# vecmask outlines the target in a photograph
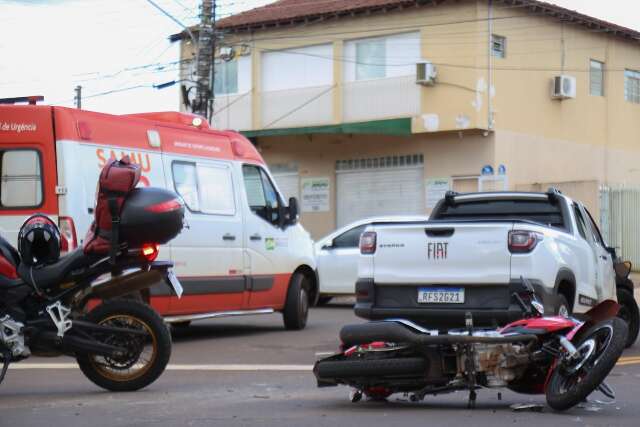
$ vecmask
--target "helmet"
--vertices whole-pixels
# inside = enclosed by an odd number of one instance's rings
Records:
[[[54,263],[60,258],[60,234],[57,225],[48,216],[41,214],[34,214],[25,221],[20,229],[18,236],[18,249],[24,264],[34,266]]]

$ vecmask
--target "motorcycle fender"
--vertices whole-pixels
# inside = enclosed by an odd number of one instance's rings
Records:
[[[580,338],[580,332],[588,330],[593,325],[617,316],[620,306],[616,301],[610,300],[604,300],[584,314],[586,321],[578,325],[567,334],[567,338],[572,341],[578,341]]]

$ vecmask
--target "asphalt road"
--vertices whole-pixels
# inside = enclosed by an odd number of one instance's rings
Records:
[[[336,348],[339,328],[346,323],[358,322],[349,306],[334,306],[312,310],[307,330],[294,332],[284,331],[280,315],[246,317],[203,322],[174,334],[174,351],[169,368],[159,380],[146,389],[135,393],[111,393],[103,391],[86,380],[70,359],[31,359],[10,369],[6,380],[0,387],[0,426],[213,426],[380,426],[457,425],[474,426],[533,425],[564,426],[588,425],[637,426],[640,418],[640,343],[625,354],[625,358],[638,357],[638,363],[631,359],[615,368],[608,381],[618,391],[617,403],[608,405],[593,402],[560,414],[545,407],[541,413],[512,411],[510,405],[520,403],[544,403],[544,397],[519,395],[503,390],[501,401],[495,391],[480,391],[476,410],[466,410],[466,394],[461,392],[429,398],[419,403],[410,403],[400,395],[394,395],[386,402],[370,402],[350,403],[346,387],[318,389],[309,368],[314,361],[316,352],[331,351]],[[42,363],[57,364],[52,368]]]

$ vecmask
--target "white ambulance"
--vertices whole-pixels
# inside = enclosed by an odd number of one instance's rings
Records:
[[[117,116],[67,108],[38,105],[0,105],[0,233],[13,244],[23,219],[35,212],[42,212],[57,219],[63,236],[63,249],[72,250],[82,245],[82,240],[93,218],[96,184],[99,172],[108,159],[127,155],[143,169],[140,185],[169,188],[184,198],[187,209],[185,230],[161,250],[159,259],[171,259],[186,292],[181,299],[174,298],[162,287],[152,288],[150,303],[170,322],[183,325],[195,320],[225,316],[282,312],[285,326],[290,329],[302,329],[306,324],[309,306],[317,300],[318,288],[312,240],[297,220],[297,203],[296,199],[284,200],[261,156],[247,139],[235,132],[211,130],[205,120],[195,115],[171,112]]]

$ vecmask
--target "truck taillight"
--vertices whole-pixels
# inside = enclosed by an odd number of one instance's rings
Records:
[[[375,253],[376,249],[376,232],[364,232],[360,238],[360,250],[361,254],[371,254]]]
[[[509,251],[513,253],[527,253],[532,251],[536,246],[539,241],[543,240],[543,235],[539,233],[531,231],[519,230],[511,230],[508,235],[508,243]]]
[[[77,247],[77,236],[75,226],[72,218],[68,217],[61,216],[58,220],[59,227],[61,239],[61,252],[66,253],[75,250]]]

